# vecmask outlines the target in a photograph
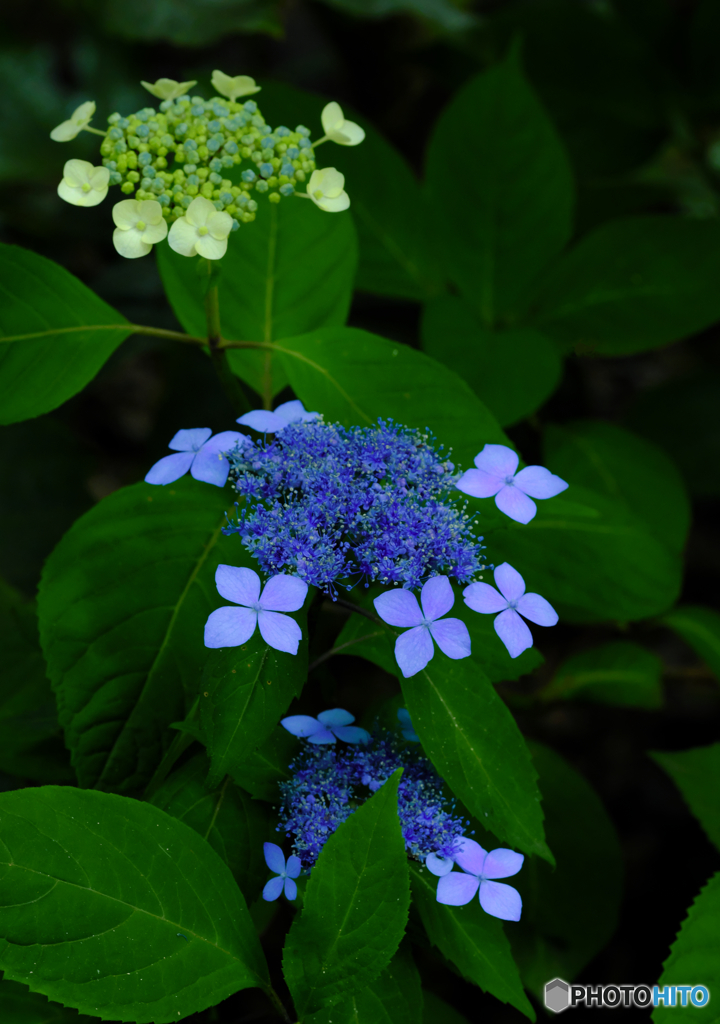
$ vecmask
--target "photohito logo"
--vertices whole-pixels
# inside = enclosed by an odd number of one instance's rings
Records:
[[[599,986],[570,984],[559,978],[555,978],[545,985],[544,1000],[546,1007],[556,1013],[577,1006],[614,1008],[619,1006],[643,1008],[662,1005],[669,1007],[704,1007],[710,1000],[710,991],[705,985],[665,985],[664,987],[643,985],[611,985]]]

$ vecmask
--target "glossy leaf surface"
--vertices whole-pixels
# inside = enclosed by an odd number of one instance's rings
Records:
[[[202,1009],[242,988],[268,985],[267,968],[243,898],[226,865],[195,831],[149,804],[116,795],[64,787],[45,787],[0,795],[3,916],[0,965],[9,979],[23,982],[49,998],[104,1019],[162,1024]]]

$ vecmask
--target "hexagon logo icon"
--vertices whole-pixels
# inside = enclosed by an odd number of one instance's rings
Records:
[[[564,1011],[570,1004],[569,985],[560,978],[556,978],[546,984],[544,992],[544,1002],[546,1007],[556,1013]]]

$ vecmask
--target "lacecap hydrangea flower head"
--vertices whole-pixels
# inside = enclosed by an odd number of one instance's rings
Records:
[[[261,90],[252,78],[244,75],[230,76],[216,69],[211,78],[216,95],[208,99],[190,93],[196,81],[178,82],[166,78],[140,83],[160,103],[126,115],[111,113],[106,131],[89,126],[96,110],[94,101],[83,102],[50,136],[59,143],[73,140],[82,130],[102,136],[99,167],[82,160],[68,160],[58,192],[65,201],[80,206],[98,205],[111,187],[116,186],[124,197],[113,210],[116,229],[112,239],[119,254],[131,259],[148,254],[153,245],[167,238],[170,248],[182,255],[217,260],[225,254],[230,234],[256,218],[259,197],[275,204],[292,196],[309,199],[325,212],[340,212],[350,205],[342,174],[332,167],[317,169],[313,147],[326,140],[353,147],[364,139],[364,129],[345,119],[339,104],[329,102],[320,114],[325,134],[313,144],[310,130],[303,125],[270,127],[252,96]]]
[[[289,767],[290,779],[279,784],[282,796],[278,828],[291,842],[293,853],[287,860],[278,845],[264,843],[266,862],[277,875],[266,884],[263,894],[265,900],[275,900],[283,891],[289,900],[298,894],[293,878],[310,873],[328,839],[347,818],[387,781],[400,766],[403,770],[398,789],[398,812],[406,853],[438,877],[437,901],[453,906],[465,905],[479,892],[480,904],[487,913],[502,919],[519,921],[523,903],[516,889],[494,880],[516,874],[523,864],[523,856],[505,848],[488,853],[464,833],[469,824],[455,813],[455,803],[445,798],[442,781],[430,762],[419,749],[400,742],[394,733],[376,728],[372,734],[346,723],[354,721],[352,714],[340,708],[313,716],[293,715],[281,723],[288,731],[308,741]],[[413,742],[418,741],[406,709],[397,715]],[[346,735],[332,735],[327,728],[333,721]]]
[[[506,562],[494,571],[499,591],[482,581],[484,544],[460,488],[466,489],[468,473],[461,474],[428,432],[383,420],[368,428],[325,423],[321,415],[294,399],[272,410],[253,410],[237,420],[259,437],[226,430],[212,437],[208,427],[179,431],[169,445],[177,452],[160,460],[146,475],[147,483],[168,484],[189,471],[198,479],[221,486],[229,479],[239,499],[235,515],[222,530],[228,536],[236,535],[270,581],[261,596],[261,578],[250,570],[224,564],[217,586],[222,596],[238,605],[214,611],[206,626],[206,645],[213,647],[237,646],[252,636],[257,626],[270,647],[295,654],[301,637],[300,626],[286,614],[300,609],[310,585],[337,599],[338,590],[377,583],[389,588],[372,602],[381,621],[404,631],[396,635],[395,657],[404,677],[418,674],[439,650],[452,660],[471,656],[471,636],[464,621],[448,614],[456,602],[450,579],[464,586],[465,605],[480,614],[497,613],[494,630],[514,658],[534,642],[524,619],[543,626],[555,625],[558,614],[540,594],[527,593],[522,576]],[[475,460],[479,468],[490,447],[494,467],[516,470],[519,458],[510,448],[487,445]],[[556,494],[568,485],[540,466],[527,475]],[[253,587],[228,582],[231,576],[252,573]],[[514,484],[497,479],[487,496]],[[516,519],[512,502],[505,513]]]

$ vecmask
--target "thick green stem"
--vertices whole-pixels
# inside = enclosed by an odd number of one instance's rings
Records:
[[[207,343],[214,368],[236,415],[239,416],[252,409],[239,380],[231,370],[221,333],[218,286],[216,278],[216,270],[209,259],[207,262],[209,279],[205,296],[205,307],[207,327]]]
[[[292,1019],[288,1014],[282,1002],[272,986],[268,986],[264,990],[274,1007],[282,1018],[285,1024],[293,1024]]]

